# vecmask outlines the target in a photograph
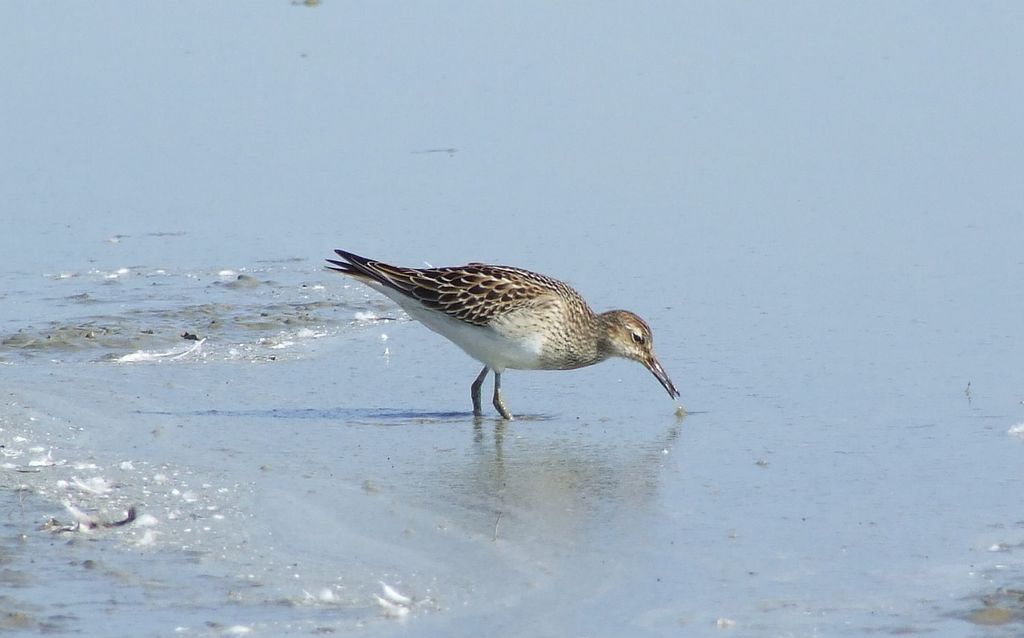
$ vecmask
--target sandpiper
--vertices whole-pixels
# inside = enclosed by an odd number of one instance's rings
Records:
[[[501,396],[501,376],[505,369],[567,370],[588,366],[616,356],[638,361],[650,370],[672,397],[678,397],[679,393],[654,354],[650,327],[638,315],[624,310],[611,310],[598,314],[593,312],[581,295],[565,283],[540,274],[513,267],[472,263],[463,266],[421,269],[395,266],[369,259],[341,250],[335,250],[341,260],[328,259],[329,269],[351,276],[395,301],[412,317],[453,342],[484,366],[471,387],[474,415],[481,416],[481,387],[489,371],[494,373],[493,405],[505,420],[513,419]]]

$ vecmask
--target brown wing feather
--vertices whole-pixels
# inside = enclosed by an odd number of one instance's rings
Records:
[[[400,267],[360,257],[337,249],[337,254],[345,259],[347,263],[328,260],[347,269],[333,268],[347,274],[364,275],[415,299],[427,307],[438,310],[456,319],[475,325],[486,325],[498,316],[549,298],[552,294],[577,299],[585,305],[578,293],[563,282],[526,270],[510,267],[488,265],[474,262],[464,266],[423,269]]]

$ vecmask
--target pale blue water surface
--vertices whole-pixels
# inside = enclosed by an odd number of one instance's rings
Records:
[[[329,1],[317,4],[7,2],[0,9],[3,126],[0,148],[0,424],[2,631],[82,635],[811,636],[877,635],[1014,636],[1024,631],[1024,456],[1024,394],[1024,75],[1024,7],[1012,4],[622,4],[374,3]],[[517,422],[470,418],[469,386],[480,366],[377,295],[321,268],[336,247],[407,265],[492,261],[538,270],[571,282],[599,309],[624,306],[653,326],[657,351],[691,414],[683,419],[650,373],[622,360],[575,372],[508,372],[502,387]],[[132,505],[138,517],[125,525],[88,530],[74,520],[122,521]]]

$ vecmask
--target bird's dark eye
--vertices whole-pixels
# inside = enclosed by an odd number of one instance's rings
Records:
[[[645,340],[644,336],[641,334],[636,332],[632,332],[631,334],[633,342],[639,345],[643,345]]]

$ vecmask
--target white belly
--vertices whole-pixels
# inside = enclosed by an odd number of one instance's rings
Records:
[[[544,338],[535,332],[523,331],[518,334],[510,334],[506,331],[500,332],[492,328],[472,325],[447,316],[440,312],[426,309],[418,303],[397,292],[380,286],[378,290],[399,304],[411,316],[435,332],[444,336],[456,344],[470,356],[499,373],[507,368],[516,369],[539,369],[541,365],[541,354],[544,344]]]

